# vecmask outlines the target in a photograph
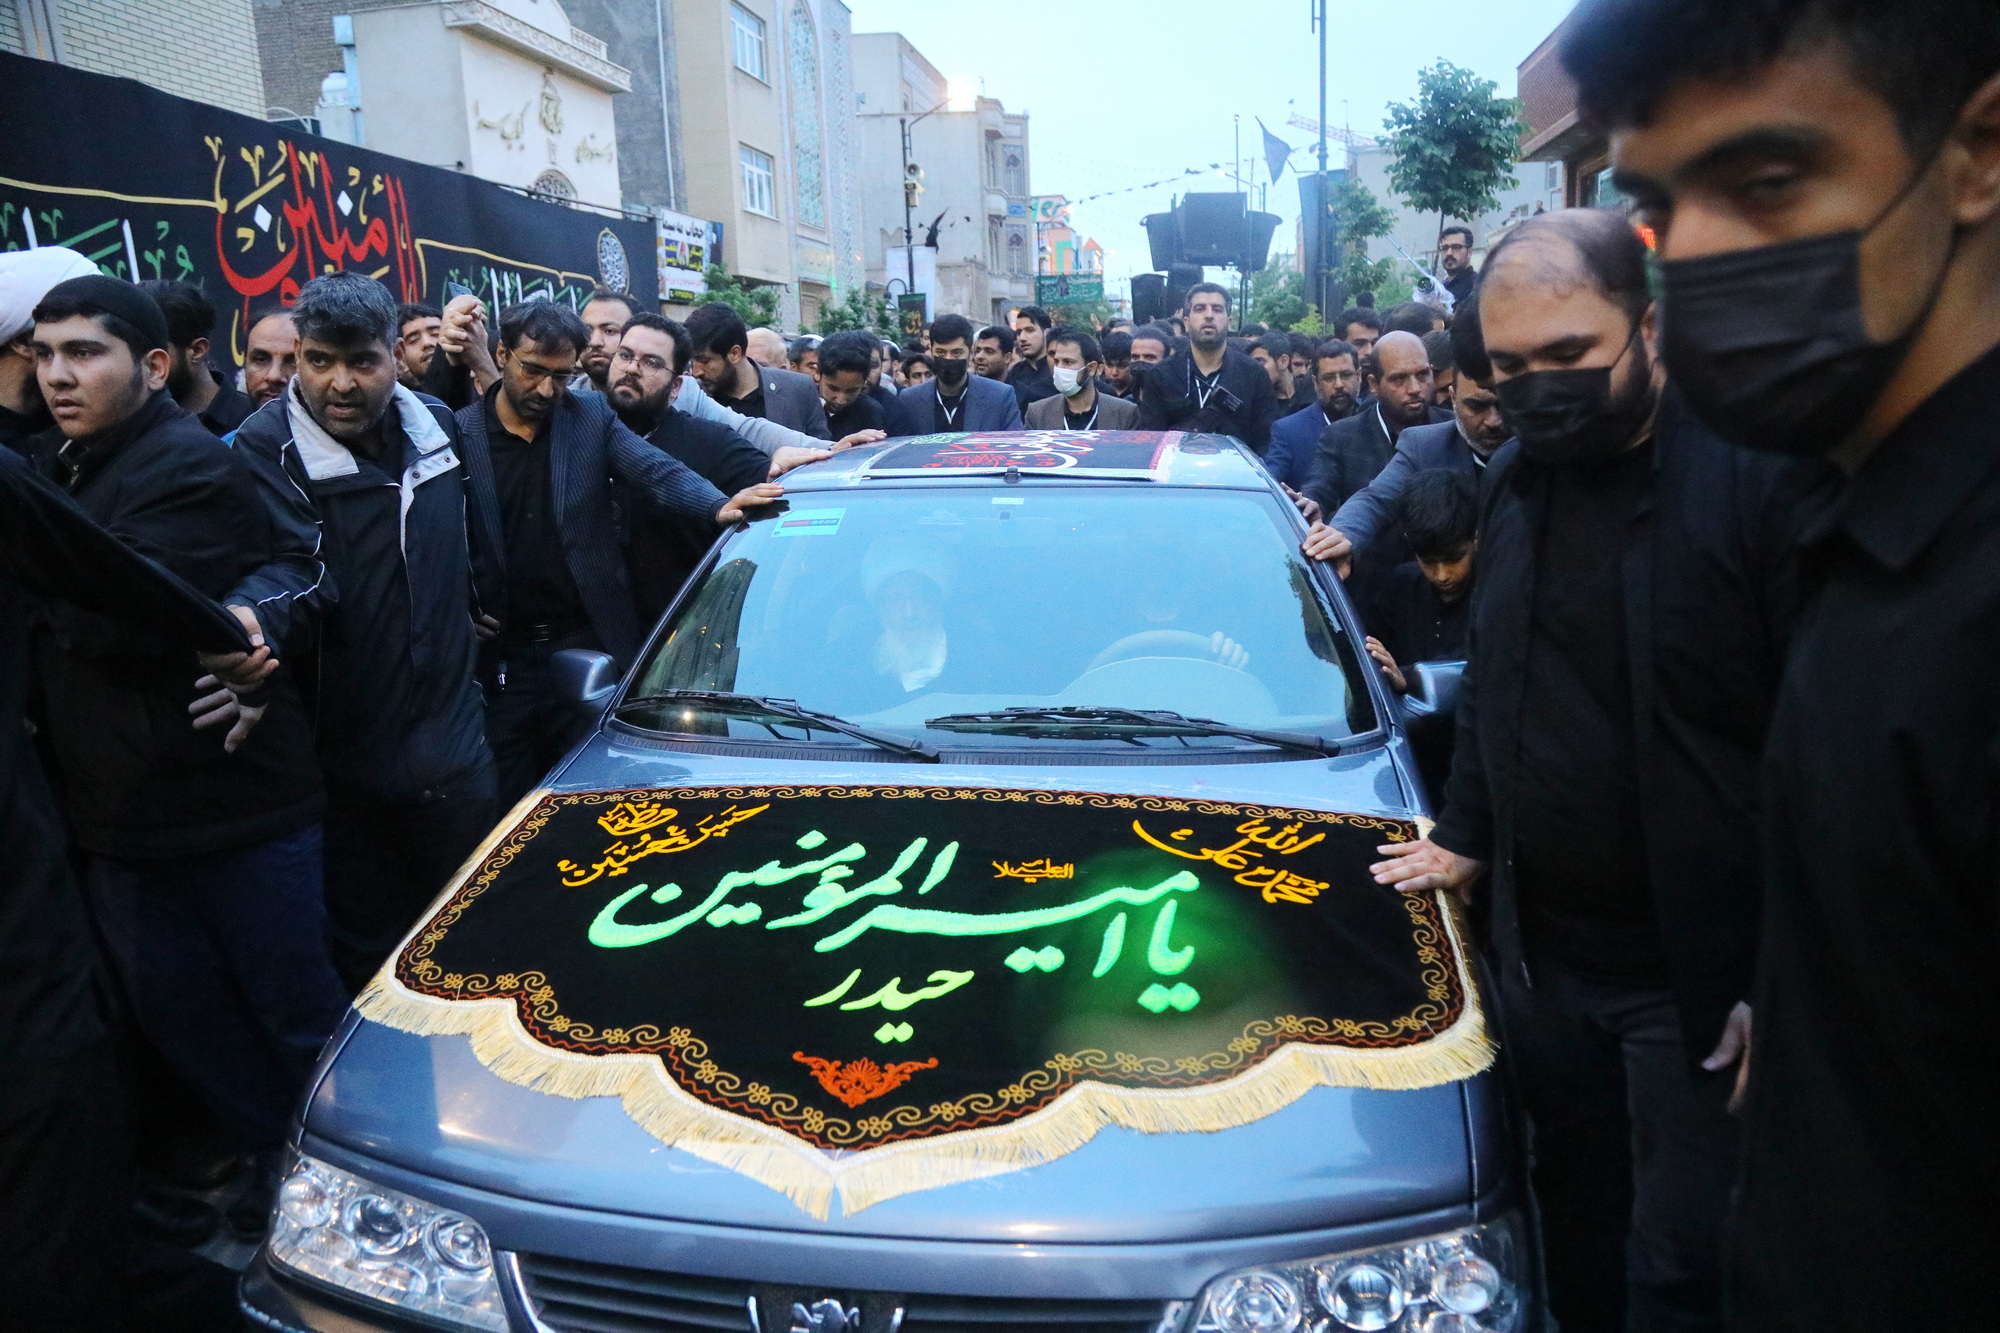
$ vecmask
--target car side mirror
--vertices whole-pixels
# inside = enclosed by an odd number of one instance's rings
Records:
[[[600,651],[577,649],[562,649],[553,654],[550,660],[551,677],[556,696],[583,714],[593,719],[602,713],[617,689],[620,678],[613,657]]]
[[[1435,811],[1441,802],[1449,778],[1456,735],[1455,715],[1465,664],[1462,660],[1417,662],[1403,669],[1409,690],[1401,698],[1405,730],[1419,774]]]
[[[1428,716],[1449,718],[1455,715],[1465,665],[1463,661],[1416,662],[1404,671],[1409,689],[1403,700],[1405,714],[1412,719]]]

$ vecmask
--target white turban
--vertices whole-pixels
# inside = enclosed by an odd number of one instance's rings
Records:
[[[0,345],[10,342],[28,329],[32,322],[32,310],[54,286],[68,279],[100,272],[98,266],[74,250],[56,246],[0,253]]]
[[[911,534],[892,534],[877,539],[864,556],[860,573],[864,594],[871,602],[875,601],[882,587],[891,577],[905,573],[917,573],[930,579],[947,599],[952,595],[955,582],[955,561],[934,536],[927,538]]]

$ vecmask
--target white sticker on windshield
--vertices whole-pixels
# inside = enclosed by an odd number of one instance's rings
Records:
[[[1025,498],[1019,497],[994,497],[990,502],[995,505],[1025,505]]]
[[[839,530],[845,513],[844,508],[824,508],[793,511],[777,519],[776,536],[836,535]]]

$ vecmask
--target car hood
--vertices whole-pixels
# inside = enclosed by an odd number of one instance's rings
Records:
[[[308,1134],[412,1171],[503,1195],[651,1218],[863,1237],[1058,1243],[1137,1243],[1282,1233],[1386,1219],[1470,1202],[1474,1194],[1473,1137],[1465,1083],[1406,1091],[1317,1087],[1274,1114],[1241,1127],[1210,1133],[1145,1133],[1109,1126],[1071,1153],[1030,1169],[898,1195],[855,1212],[817,1219],[750,1177],[667,1145],[633,1122],[616,1097],[563,1098],[516,1086],[484,1068],[464,1036],[416,1036],[356,1018],[311,1100],[305,1121]],[[1281,804],[1410,816],[1390,753],[1382,750],[1331,760],[1191,768],[1088,770],[1091,790],[1197,792]],[[882,781],[884,765],[747,764],[613,743],[600,736],[569,766],[559,789],[798,781],[808,774],[815,783]],[[925,782],[1077,788],[1080,770],[932,768]]]
[[[1262,1121],[1213,1134],[1146,1134],[1110,1126],[1077,1151],[1037,1168],[898,1196],[855,1213],[816,1220],[770,1187],[656,1140],[627,1116],[617,1098],[563,1099],[507,1083],[481,1066],[465,1036],[418,1037],[359,1020],[320,1086],[305,1124],[310,1134],[423,1174],[513,1197],[652,1218],[861,1237],[1060,1243],[1139,1243],[1307,1231],[1466,1204],[1472,1195],[1465,1099],[1456,1083],[1403,1093],[1320,1087]]]

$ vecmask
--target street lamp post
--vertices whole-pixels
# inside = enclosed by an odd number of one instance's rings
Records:
[[[1330,317],[1326,306],[1329,293],[1328,238],[1332,216],[1328,175],[1327,85],[1328,65],[1327,20],[1327,0],[1313,0],[1313,24],[1319,35],[1319,96],[1317,156],[1320,181],[1318,195],[1321,217],[1314,233],[1318,241],[1314,264],[1318,287],[1316,304],[1323,320]]]
[[[949,105],[949,97],[913,119],[906,117],[900,119],[905,221],[905,238],[907,281],[906,292],[913,292],[915,283],[913,216],[917,198],[922,192],[922,170],[911,161],[911,129],[925,118]]]

